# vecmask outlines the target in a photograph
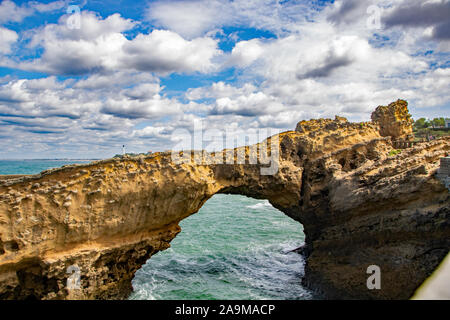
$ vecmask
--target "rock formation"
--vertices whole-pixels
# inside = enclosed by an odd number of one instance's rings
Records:
[[[407,107],[407,102],[403,100],[399,100],[392,103],[388,106],[381,106],[377,107],[375,111],[372,115],[372,121],[378,123],[380,127],[380,134],[383,136],[390,136],[395,139],[400,138],[404,139],[411,135],[412,135],[412,125],[413,121]]]
[[[433,271],[448,252],[450,245],[450,193],[435,176],[441,158],[450,152],[450,138],[416,144],[391,157],[392,139],[410,133],[411,125],[408,113],[402,108],[407,102],[399,101],[386,107],[379,107],[373,116],[374,122],[352,123],[343,118],[301,121],[296,129],[270,138],[253,147],[245,147],[225,151],[203,158],[225,160],[199,162],[197,157],[203,153],[180,153],[193,161],[176,162],[168,152],[144,157],[102,160],[85,165],[67,166],[32,176],[7,178],[0,182],[0,299],[71,299],[75,298],[90,299],[124,298],[132,291],[131,282],[134,274],[150,256],[169,247],[169,242],[180,232],[179,221],[195,213],[215,193],[240,194],[260,199],[268,199],[272,205],[303,224],[307,240],[303,251],[307,258],[304,283],[326,298],[370,298],[405,299],[411,297],[416,289]],[[278,169],[273,175],[262,175],[260,169],[268,165],[251,162],[255,149],[260,154],[266,145],[273,156],[279,146]],[[366,285],[367,269],[372,264],[381,268],[382,285],[380,290],[369,290]],[[67,287],[67,280],[73,270],[80,275],[80,287]],[[235,159],[244,155],[245,162],[227,161]]]

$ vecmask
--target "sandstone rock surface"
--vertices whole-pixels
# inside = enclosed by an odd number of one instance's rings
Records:
[[[307,258],[305,284],[323,296],[333,298],[407,299],[433,271],[450,250],[450,193],[435,175],[440,159],[450,152],[450,138],[416,144],[394,156],[389,156],[393,139],[410,133],[411,125],[402,100],[375,112],[375,122],[351,123],[345,119],[301,121],[295,131],[282,133],[253,146],[206,155],[200,163],[202,153],[193,153],[186,162],[174,162],[170,154],[163,153],[145,157],[103,160],[84,165],[67,166],[32,176],[0,178],[0,299],[101,299],[124,298],[132,291],[131,282],[134,274],[152,254],[170,247],[170,242],[180,231],[179,222],[197,211],[215,193],[240,194],[260,199],[268,199],[272,205],[303,225],[307,240],[303,251]],[[255,150],[261,154],[266,145],[272,154],[279,149],[276,174],[262,175],[260,170],[268,165],[251,161]],[[366,284],[368,265],[378,265],[382,273],[382,290],[368,290]],[[75,289],[66,287],[71,265],[79,269],[80,287]],[[224,160],[234,160],[244,154],[245,163],[226,164]]]
[[[406,101],[402,100],[397,101],[392,103],[388,106],[379,106],[372,115],[372,120],[380,125],[380,134],[383,136],[390,136],[394,138],[406,138],[412,134],[412,125],[413,121],[407,107],[408,105]]]

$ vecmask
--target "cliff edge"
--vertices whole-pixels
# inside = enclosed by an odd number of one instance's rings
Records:
[[[170,242],[180,231],[179,222],[197,211],[215,193],[240,194],[260,199],[268,199],[273,206],[303,224],[307,242],[302,250],[307,260],[304,283],[326,298],[407,299],[433,271],[450,250],[450,200],[448,190],[435,175],[440,159],[450,152],[450,138],[409,145],[399,153],[393,151],[393,140],[410,136],[411,122],[405,101],[400,100],[388,106],[376,108],[372,122],[352,123],[340,117],[299,122],[296,129],[269,138],[259,144],[213,154],[182,152],[185,161],[174,161],[173,154],[165,153],[142,157],[104,160],[85,165],[68,166],[31,176],[0,179],[0,299],[102,299],[125,298],[132,290],[131,281],[135,273],[153,254],[170,246]],[[376,264],[381,270],[381,289],[369,290],[366,285],[367,267]],[[270,174],[260,174],[268,167],[267,162],[253,161],[255,155],[261,155],[264,146],[275,160],[277,170]],[[246,161],[228,161],[239,158]]]

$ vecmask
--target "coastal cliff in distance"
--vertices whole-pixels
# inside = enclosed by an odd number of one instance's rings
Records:
[[[0,180],[0,299],[107,299],[126,298],[132,290],[131,281],[135,273],[153,254],[170,246],[170,242],[180,231],[179,222],[198,211],[205,202],[216,193],[240,194],[260,199],[268,199],[272,205],[303,225],[307,243],[301,250],[306,258],[304,283],[326,298],[408,299],[445,257],[450,248],[450,192],[435,175],[440,159],[450,153],[450,138],[414,144],[411,140],[412,128],[406,102],[401,100],[384,107],[380,106],[372,115],[372,122],[352,123],[340,117],[299,122],[295,131],[285,132],[261,142],[259,146],[276,141],[279,148],[278,169],[273,175],[260,175],[264,164],[250,164],[252,147],[243,147],[214,154],[220,158],[235,158],[243,151],[246,163],[199,163],[195,161],[175,163],[170,154],[156,154],[144,157],[102,160],[85,165],[74,165],[44,172],[38,175]],[[369,265],[378,265],[381,271],[381,289],[369,290],[366,285]],[[79,287],[69,288],[66,281],[74,270],[80,277]],[[403,149],[397,151],[395,145],[402,145]]]

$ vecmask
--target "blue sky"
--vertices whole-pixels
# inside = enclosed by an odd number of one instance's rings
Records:
[[[299,120],[342,115],[353,121],[369,120],[371,111],[378,105],[385,105],[399,98],[408,99],[413,117],[450,117],[450,31],[450,0],[425,1],[387,0],[360,1],[352,0],[330,1],[307,0],[289,1],[256,0],[113,1],[3,1],[0,6],[0,158],[50,158],[54,157],[95,158],[108,157],[120,152],[122,144],[126,144],[129,151],[139,152],[171,149],[179,138],[179,130],[192,131],[194,123],[201,121],[205,129],[219,130],[237,136],[262,129],[274,132],[293,129]]]

